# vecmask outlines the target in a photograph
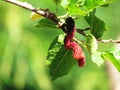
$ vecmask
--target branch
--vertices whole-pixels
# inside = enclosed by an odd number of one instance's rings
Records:
[[[58,22],[57,18],[55,14],[50,12],[48,9],[44,9],[46,10],[42,9],[38,10],[33,7],[32,5],[27,3],[28,2],[23,2],[12,0],[2,0],[4,1],[15,5],[26,9],[30,11],[34,12],[38,14],[51,20],[56,23],[58,23]]]
[[[42,9],[38,10],[33,7],[32,5],[27,3],[28,2],[23,2],[12,0],[2,0],[4,1],[15,5],[23,8],[36,13],[51,20],[57,24],[60,29],[62,29],[62,31],[66,33],[65,26],[65,24],[60,21],[58,21],[57,16],[53,13],[50,12],[49,9]],[[88,27],[87,29],[81,30],[82,29],[77,29],[77,32],[83,35],[84,37],[85,35],[84,31],[89,29]],[[64,16],[64,18],[69,15],[67,14]],[[59,17],[58,16],[58,18],[59,18]]]
[[[87,35],[83,32],[84,31],[80,29],[76,29],[78,33],[79,33],[84,36],[85,36]]]
[[[110,39],[108,40],[97,40],[98,42],[107,43],[120,43],[120,40],[114,40]]]
[[[40,15],[53,21],[54,22],[58,25],[58,28],[62,29],[63,32],[66,33],[65,26],[65,24],[63,22],[59,21],[58,22],[57,16],[53,13],[50,12],[49,9],[42,9],[38,10],[33,7],[32,5],[27,3],[28,2],[23,2],[12,0],[2,0],[4,1],[15,5],[23,8],[36,13]]]
[[[57,19],[57,16],[53,13],[50,12],[49,9],[42,9],[38,10],[33,7],[32,5],[27,3],[28,2],[23,2],[12,0],[1,0],[12,4],[13,4],[20,7],[24,8],[28,10],[36,13],[42,16],[51,20],[57,24],[60,29],[62,29],[63,32],[66,33],[65,24],[58,20],[59,16]],[[112,43],[120,43],[120,40],[115,40],[109,39],[111,40],[97,40],[98,42],[107,43],[111,42]],[[76,29],[78,33],[79,33],[84,36],[86,36],[86,33],[85,35],[84,31],[89,30],[91,29],[89,28],[85,28],[87,29]],[[66,13],[65,18],[67,15]]]

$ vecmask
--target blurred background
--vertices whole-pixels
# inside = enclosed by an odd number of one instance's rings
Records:
[[[86,65],[82,68],[78,68],[77,64],[73,68],[69,74],[63,77],[57,79],[53,81],[50,80],[50,77],[48,73],[48,69],[45,64],[48,49],[51,42],[55,37],[62,33],[64,33],[59,29],[43,29],[37,28],[33,25],[38,22],[30,19],[30,16],[31,12],[24,9],[8,3],[1,1],[0,2],[0,90],[114,90],[110,88],[112,87],[110,77],[106,63],[100,67],[93,63],[87,59],[87,61]],[[100,19],[104,20],[107,25],[109,29],[105,34],[104,33],[103,39],[117,39],[119,35],[120,25],[120,0],[116,1],[109,6],[110,7],[104,8],[102,7],[97,9],[97,13],[96,14]],[[66,13],[64,12],[62,7],[60,8],[56,11],[56,5],[51,1],[53,0],[20,0],[30,3],[35,7],[48,8],[53,12],[57,13],[57,15],[62,15]],[[99,49],[100,50],[106,50],[113,46],[113,44],[108,43],[110,44],[100,44]],[[87,24],[82,18],[81,20],[77,22],[77,26],[81,28],[86,28]]]

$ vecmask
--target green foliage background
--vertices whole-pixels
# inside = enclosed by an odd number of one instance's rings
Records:
[[[34,24],[38,21],[32,21],[29,17],[31,12],[28,11],[13,5],[8,4],[4,2],[0,1],[0,90],[53,90],[109,90],[110,88],[110,84],[105,65],[102,65],[100,68],[95,64],[90,61],[87,61],[86,65],[82,68],[78,68],[78,66],[77,65],[73,67],[69,74],[63,77],[57,79],[53,81],[50,80],[50,77],[48,73],[48,69],[45,64],[48,49],[51,42],[55,37],[61,33],[63,33],[62,31],[57,29],[53,29],[53,30],[48,28],[46,29],[41,29],[34,27]],[[120,23],[119,19],[120,13],[120,2],[119,0],[112,3],[109,7],[105,8],[102,7],[97,9],[97,11],[96,15],[101,19],[105,21],[105,22],[108,26],[109,30],[105,32],[104,36],[102,37],[105,39],[116,39],[118,35],[120,27],[119,23]],[[57,13],[57,15],[61,15],[66,13],[65,12],[62,8],[63,7],[58,8],[56,6],[52,1],[53,0],[22,0],[20,1],[25,1],[30,3],[37,8],[38,7],[44,8],[48,8],[53,12]],[[82,19],[78,21],[76,26],[81,28],[85,28],[88,24]],[[102,50],[106,49],[107,51],[108,47],[114,46],[111,44],[100,44],[100,45],[99,49]]]

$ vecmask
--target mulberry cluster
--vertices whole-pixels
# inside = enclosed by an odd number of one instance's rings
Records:
[[[67,34],[65,37],[64,42],[64,44],[66,49],[71,49],[72,51],[72,55],[74,59],[78,60],[78,64],[81,68],[84,64],[85,62],[85,57],[83,52],[82,49],[77,42],[73,41],[74,35],[75,37],[75,32],[76,32],[74,20],[70,17],[69,16],[66,20],[66,28],[67,32],[66,30]]]

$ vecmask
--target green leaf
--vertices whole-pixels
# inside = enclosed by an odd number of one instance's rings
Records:
[[[55,23],[52,21],[48,19],[44,18],[42,19],[39,20],[41,21],[37,22],[39,23],[35,25],[36,27],[41,28],[57,28],[56,25],[57,27],[56,23]]]
[[[96,52],[96,51],[98,47],[97,41],[93,35],[92,34],[88,34],[86,37],[86,45],[88,49],[91,54],[94,52]]]
[[[101,55],[101,53],[96,51],[97,52],[93,52],[91,55],[92,61],[98,65],[98,66],[102,65],[104,61]]]
[[[76,15],[76,14],[81,16],[85,16],[86,15],[90,12],[97,8],[98,7],[108,5],[114,0],[62,0],[61,3],[62,6],[66,9],[67,9],[67,12],[71,15]]]
[[[62,34],[58,36],[52,41],[52,42],[48,50],[47,59],[48,60],[51,62],[52,62],[57,53],[57,51],[58,53],[60,49],[63,45],[64,36],[66,35]]]
[[[62,0],[61,4],[67,11],[70,15],[80,15],[84,16],[85,14],[84,10],[80,9],[80,7],[78,6],[84,1],[82,0],[83,1],[77,0]],[[79,4],[79,5],[78,5],[78,4]]]
[[[72,56],[72,52],[70,50],[66,50],[63,45],[60,50],[59,49],[59,53],[58,51],[55,57],[54,55],[54,58],[50,66],[50,74],[52,78],[52,80],[55,80],[57,78],[65,75],[68,74],[75,62],[75,61]]]
[[[79,7],[78,5],[77,7],[77,4],[72,3],[68,5],[67,8],[69,14],[74,15],[80,15],[84,16],[86,14],[85,11],[81,10]]]
[[[92,34],[98,39],[102,37],[104,33],[107,29],[107,28],[104,22],[93,14],[95,13],[93,12],[91,13],[90,14],[90,15],[84,18],[86,19],[86,20],[90,26],[91,30],[91,34]]]
[[[114,57],[118,60],[120,60],[120,50],[115,50],[117,51],[113,52]]]
[[[52,78],[52,80],[53,80],[59,77],[66,75],[70,70],[74,64],[75,60],[73,60],[72,54],[71,50],[66,50],[64,47],[63,43],[64,37],[66,35],[62,34],[60,35],[53,40],[50,46],[48,51],[47,60],[51,62],[50,65],[50,74]]]
[[[92,61],[98,65],[98,66],[102,65],[104,61],[102,57],[100,52],[97,51],[98,46],[97,41],[93,35],[92,34],[88,34],[86,37],[86,45],[88,49],[89,53],[90,51]]]
[[[58,43],[59,43],[63,44],[64,40],[65,34],[60,34],[58,37]]]
[[[114,48],[113,48],[108,51],[106,51],[110,53],[113,54],[114,57],[118,60],[120,60],[120,49]]]
[[[114,54],[108,52],[104,52],[102,55],[104,58],[108,60],[116,67],[119,72],[120,72],[120,59],[116,59],[116,56],[115,58]],[[120,54],[120,51],[119,52]],[[120,57],[120,56],[119,55],[119,57]]]
[[[86,0],[84,4],[84,8],[88,10],[89,11],[90,11],[98,7],[103,6],[107,4],[109,4],[113,1],[115,0]]]

